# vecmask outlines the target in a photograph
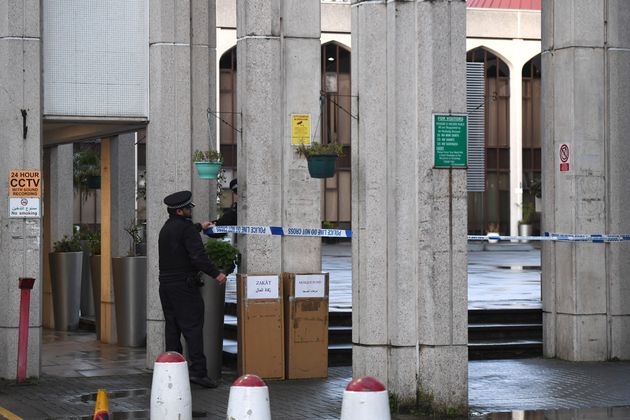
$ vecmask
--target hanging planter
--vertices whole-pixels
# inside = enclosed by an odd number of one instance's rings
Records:
[[[86,178],[86,184],[88,189],[100,189],[101,187],[101,176],[92,175],[88,175]]]
[[[195,164],[198,174],[201,179],[217,179],[223,162],[223,157],[217,150],[202,151],[196,150],[193,154],[193,161]]]
[[[320,155],[313,155],[308,157],[307,160],[309,173],[312,178],[329,178],[334,176],[336,171],[336,164],[338,156],[335,154],[324,154]]]
[[[323,145],[318,143],[313,143],[311,146],[301,145],[296,148],[296,153],[301,156],[304,156],[307,160],[309,173],[312,178],[329,178],[334,176],[336,172],[336,164],[338,157],[343,155],[343,150],[342,146],[336,143],[331,143]]]

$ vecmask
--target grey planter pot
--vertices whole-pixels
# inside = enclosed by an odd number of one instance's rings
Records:
[[[147,265],[147,256],[139,257],[122,257],[112,258],[112,267],[117,333],[117,342],[119,346],[138,347],[146,345],[146,305]]]
[[[97,340],[100,340],[101,336],[100,314],[101,304],[101,280],[100,282],[101,275],[100,271],[101,267],[101,255],[95,255],[97,256],[92,255],[90,258],[90,266],[92,290],[92,296],[94,304],[94,312],[96,331]]]
[[[216,380],[221,379],[223,346],[224,312],[226,284],[220,285],[215,279],[203,274],[204,285],[201,289],[201,293],[204,301],[204,326],[203,330],[204,350],[208,377]]]
[[[532,234],[532,225],[530,224],[519,224],[519,236],[531,236]],[[530,241],[528,240],[522,240],[519,242],[523,243],[527,243]]]
[[[54,252],[49,254],[54,320],[55,330],[60,331],[65,331],[77,329],[79,325],[82,271],[83,251],[77,252],[66,252],[60,253]]]

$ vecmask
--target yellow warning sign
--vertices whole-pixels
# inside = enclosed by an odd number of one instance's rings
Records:
[[[41,174],[39,170],[11,170],[9,180],[9,197],[41,197]]]
[[[310,114],[292,114],[292,128],[291,132],[292,136],[292,145],[310,145]]]

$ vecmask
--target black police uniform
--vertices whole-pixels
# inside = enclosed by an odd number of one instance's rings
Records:
[[[203,349],[204,304],[199,288],[197,273],[201,271],[214,278],[221,274],[207,256],[199,234],[201,226],[193,223],[189,218],[171,214],[159,233],[159,293],[165,320],[165,331],[166,351],[175,351],[182,353],[180,338],[182,332],[187,342],[190,361],[189,371],[191,378],[205,378],[207,374],[206,361]],[[171,209],[194,206],[191,200],[192,194],[187,190],[167,196],[163,201]]]

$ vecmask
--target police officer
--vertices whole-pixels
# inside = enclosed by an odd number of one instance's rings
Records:
[[[236,178],[230,182],[229,186],[232,193],[232,204],[230,208],[226,210],[222,216],[217,220],[213,221],[208,227],[221,226],[233,226],[237,225],[237,209],[238,195],[237,191],[238,187],[237,180]],[[212,234],[206,234],[210,237],[215,238],[221,238],[227,235],[224,233],[210,233]],[[204,226],[204,230],[206,229]]]
[[[190,362],[189,369],[190,381],[208,388],[215,388],[218,383],[207,377],[206,360],[203,349],[204,303],[199,289],[201,285],[198,276],[200,270],[223,284],[227,277],[217,269],[207,256],[199,233],[202,228],[202,224],[194,224],[191,220],[193,204],[191,191],[180,191],[168,196],[164,199],[169,215],[159,234],[159,293],[165,320],[165,331],[166,351],[175,351],[182,353],[180,337],[183,333],[187,343]],[[207,221],[203,227],[211,225]]]

